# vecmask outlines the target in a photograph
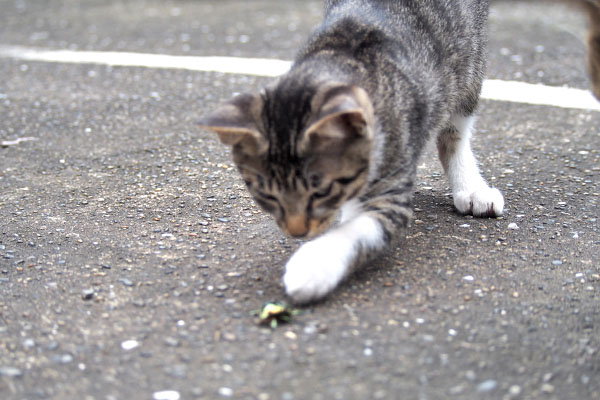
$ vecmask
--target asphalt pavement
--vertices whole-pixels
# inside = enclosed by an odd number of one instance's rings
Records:
[[[432,147],[421,162],[415,200],[415,220],[402,244],[387,256],[363,268],[323,302],[303,308],[291,323],[272,328],[259,326],[251,313],[266,301],[285,299],[280,281],[286,259],[301,242],[284,237],[272,220],[253,203],[231,162],[229,151],[211,134],[196,128],[193,122],[235,93],[260,89],[272,79],[239,74],[149,68],[38,62],[0,57],[0,393],[2,399],[387,399],[600,399],[600,239],[598,217],[600,189],[600,111],[482,100],[474,146],[486,177],[505,194],[506,212],[499,219],[475,219],[458,215],[453,209],[449,188]],[[174,55],[260,57],[289,60],[321,17],[320,1],[0,0],[0,45],[55,49],[137,52]],[[495,1],[491,12],[489,78],[589,89],[585,68],[585,17],[562,5]]]

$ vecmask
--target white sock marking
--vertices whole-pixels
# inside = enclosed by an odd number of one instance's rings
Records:
[[[503,213],[504,203],[503,197],[499,190],[494,188],[490,188],[481,175],[471,148],[470,141],[475,120],[475,117],[454,117],[452,123],[460,133],[460,139],[456,144],[457,148],[453,155],[448,161],[448,169],[447,173],[449,182],[452,189],[455,206],[460,213],[467,214],[472,214],[475,216],[498,216]]]
[[[383,233],[378,221],[367,215],[362,214],[317,238],[302,245],[292,256],[286,265],[286,269],[283,279],[287,294],[296,302],[302,303],[322,298],[334,289],[351,271],[355,263],[359,246],[371,249],[377,249],[383,245]]]

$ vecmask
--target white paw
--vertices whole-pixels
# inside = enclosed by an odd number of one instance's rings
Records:
[[[345,276],[349,267],[349,248],[348,243],[336,237],[330,237],[326,235],[302,245],[290,259],[286,265],[283,281],[287,295],[296,303],[305,303],[323,298],[334,289]]]
[[[471,214],[477,217],[497,217],[503,214],[504,200],[502,195],[498,189],[486,187],[475,191],[463,191],[459,192],[454,195],[454,204],[458,211],[463,214]]]

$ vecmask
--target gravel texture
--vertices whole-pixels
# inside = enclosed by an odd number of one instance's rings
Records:
[[[419,165],[415,220],[402,244],[390,254],[365,267],[325,301],[305,308],[291,322],[274,329],[259,326],[251,312],[270,300],[284,299],[280,279],[285,261],[300,242],[283,237],[270,218],[254,205],[230,160],[230,153],[210,133],[195,129],[194,120],[234,93],[261,88],[269,79],[214,73],[40,63],[0,59],[0,139],[10,141],[27,137],[36,138],[0,148],[0,396],[4,399],[393,399],[600,399],[599,225],[600,113],[483,101],[474,146],[486,177],[505,194],[507,210],[500,219],[475,219],[457,215],[433,148]],[[231,55],[291,58],[304,37],[319,20],[320,2],[232,1],[62,1],[0,0],[0,43],[11,45],[198,55]],[[495,2],[491,18],[490,77],[587,88],[581,17],[561,7]]]

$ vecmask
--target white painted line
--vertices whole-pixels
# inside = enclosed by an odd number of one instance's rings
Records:
[[[271,77],[276,77],[288,71],[292,63],[284,60],[255,58],[225,57],[175,56],[170,55],[120,52],[77,51],[65,50],[48,50],[14,46],[0,46],[0,57],[6,57],[23,60],[66,63],[111,65],[116,66],[179,69],[197,71],[216,72]],[[485,80],[481,98],[491,100],[567,108],[600,111],[600,104],[589,91],[565,87],[554,87],[513,81]]]
[[[481,97],[485,99],[491,100],[512,102],[568,108],[600,111],[600,102],[594,97],[590,91],[566,87],[554,87],[515,81],[487,80],[484,83]]]
[[[67,50],[45,50],[14,46],[0,46],[0,56],[32,61],[85,64],[97,64],[115,66],[138,67],[173,69],[181,69],[197,71],[216,72],[273,77],[278,76],[289,70],[292,62],[272,59],[228,57],[202,57],[122,52],[73,51]]]

